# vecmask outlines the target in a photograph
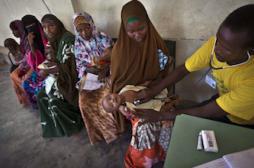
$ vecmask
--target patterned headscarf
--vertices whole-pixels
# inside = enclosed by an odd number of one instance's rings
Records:
[[[77,36],[79,34],[76,30],[77,25],[84,23],[86,23],[90,24],[91,29],[92,27],[92,33],[94,37],[97,33],[98,33],[92,17],[91,15],[85,12],[81,12],[83,13],[75,13],[73,18],[73,22],[75,34]]]
[[[102,56],[103,53],[106,48],[111,47],[112,43],[112,39],[110,38],[105,34],[97,31],[96,27],[92,18],[88,13],[84,12],[83,13],[79,13],[75,14],[73,18],[73,22],[75,34],[75,40],[74,51],[75,55],[78,74],[78,77],[81,79],[87,66],[90,66],[94,57],[98,57]],[[88,40],[85,39],[81,37],[79,33],[77,32],[76,27],[77,26],[83,23],[88,23],[92,29],[92,37]]]

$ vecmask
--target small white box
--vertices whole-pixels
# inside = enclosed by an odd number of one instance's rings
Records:
[[[201,131],[198,136],[197,150],[203,150],[203,145]]]
[[[218,152],[218,148],[216,140],[214,131],[212,130],[202,130],[201,133],[203,144],[204,150],[207,152]]]

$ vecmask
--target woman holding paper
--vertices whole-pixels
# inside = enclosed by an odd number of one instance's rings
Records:
[[[109,60],[110,56],[111,48],[113,44],[112,39],[104,33],[97,31],[92,18],[88,13],[84,12],[75,14],[73,21],[75,33],[75,49],[74,49],[77,68],[78,76],[80,80],[77,85],[79,88],[79,105],[80,109],[87,131],[91,145],[99,141],[104,140],[109,143],[117,138],[117,134],[118,132],[115,119],[112,114],[106,113],[100,104],[100,100],[108,93],[108,89],[105,85],[105,78],[106,80],[109,73]]]
[[[62,22],[55,16],[51,14],[45,14],[41,20],[43,29],[50,43],[51,57],[46,63],[44,61],[45,66],[40,66],[45,75],[48,75],[45,81],[46,85],[38,95],[38,105],[40,110],[42,131],[43,137],[56,137],[69,136],[80,131],[82,127],[82,120],[79,112],[78,105],[78,93],[75,87],[75,83],[77,82],[77,77],[74,54],[73,52],[74,40],[74,35],[67,31],[64,26]]]

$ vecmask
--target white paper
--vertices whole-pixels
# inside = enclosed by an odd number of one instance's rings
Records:
[[[214,160],[210,162],[205,163],[201,165],[199,165],[193,168],[253,168],[254,166],[254,148],[250,148],[252,149],[245,150],[243,151],[230,154],[224,155],[222,158]]]
[[[216,89],[216,81],[208,74],[207,76],[206,74],[205,81],[208,85],[214,89]]]
[[[196,166],[193,168],[230,168],[224,160],[223,158],[221,158],[214,160],[203,164],[201,165]]]
[[[253,168],[254,166],[254,148],[250,148],[252,149],[242,151],[240,152],[230,154],[226,155],[223,156],[223,157],[226,162],[230,167],[231,168]]]
[[[53,75],[49,75],[45,80],[45,86],[46,94],[50,94],[49,93],[52,87],[56,80],[56,79]]]
[[[85,90],[96,90],[102,87],[104,84],[99,81],[98,79],[98,75],[95,75],[91,73],[87,73],[83,88]]]

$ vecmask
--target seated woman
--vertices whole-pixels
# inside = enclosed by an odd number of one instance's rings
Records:
[[[145,9],[143,5],[137,0],[133,0],[124,5],[121,12],[121,24],[119,36],[117,41],[113,48],[112,52],[111,63],[111,81],[112,79],[111,91],[114,93],[118,93],[124,86],[129,85],[139,85],[147,81],[154,80],[158,78],[164,77],[170,70],[172,61],[168,55],[168,51],[166,46],[163,40],[158,33],[151,22]],[[124,130],[124,120],[118,113],[114,113],[115,116],[118,116],[121,130]]]
[[[28,42],[26,33],[24,27],[24,26],[21,20],[15,20],[11,22],[9,26],[12,32],[15,37],[20,39],[20,50],[23,56],[27,53],[26,52],[30,50],[30,47]]]
[[[38,65],[42,63],[45,59],[45,47],[47,43],[47,41],[45,37],[40,23],[36,18],[35,16],[31,15],[24,15],[26,16],[22,17],[22,22],[24,26],[28,41],[29,42],[30,50],[26,52],[26,61],[29,66],[30,66],[30,70],[25,76],[23,80],[23,87],[25,90],[29,98],[31,104],[33,108],[37,109],[37,102],[36,97],[41,88],[42,90],[44,77],[40,74],[38,67]]]
[[[21,20],[15,20],[10,23],[10,28],[12,32],[15,37],[20,39],[19,47],[19,51],[21,55],[22,59],[19,66],[14,70],[11,72],[10,76],[13,86],[14,89],[20,104],[24,105],[22,106],[27,106],[30,104],[29,101],[28,97],[23,87],[22,88],[22,84],[24,80],[27,76],[26,75],[29,71],[30,70],[30,66],[27,64],[25,55],[29,50],[30,52],[30,47],[28,41],[26,37],[26,33],[25,32],[24,27]]]
[[[137,109],[153,109],[159,113],[173,109],[178,100],[173,97],[169,98],[168,95],[167,89],[165,89],[158,95],[153,99],[146,103],[137,106],[133,103],[136,97],[137,92],[147,87],[139,86],[127,85],[121,90],[119,94],[114,94],[116,93],[109,94],[103,98],[101,103],[104,109],[108,112],[114,112],[118,111],[131,120],[132,126],[132,137],[131,142],[126,153],[125,160],[125,167],[150,167],[157,162],[164,160],[166,151],[167,151],[171,131],[171,127],[172,123],[168,122],[153,122],[141,123],[145,120],[137,118],[132,113]],[[151,166],[145,166],[149,164]]]
[[[99,141],[104,140],[109,143],[117,138],[117,134],[118,132],[115,119],[113,115],[105,112],[101,107],[98,102],[108,91],[104,83],[101,79],[105,78],[108,72],[109,68],[109,62],[107,62],[113,43],[111,38],[104,33],[97,31],[92,18],[89,14],[83,12],[75,15],[73,22],[76,36],[75,41],[75,49],[74,49],[79,80],[79,86],[80,90],[79,95],[79,106],[87,131],[91,145]]]
[[[45,14],[41,20],[43,29],[50,43],[50,50],[51,58],[46,62],[46,66],[38,66],[41,67],[49,67],[42,70],[45,76],[49,75],[45,81],[46,85],[41,91],[38,95],[38,103],[41,119],[42,133],[43,137],[54,137],[69,136],[80,131],[83,125],[78,106],[78,92],[74,85],[77,81],[77,77],[74,53],[73,54],[74,40],[74,36],[70,32],[66,30],[62,22],[55,16],[51,14]]]

